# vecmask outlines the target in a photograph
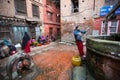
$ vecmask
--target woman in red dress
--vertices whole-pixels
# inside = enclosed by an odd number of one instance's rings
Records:
[[[86,57],[83,50],[83,45],[82,38],[82,34],[85,34],[87,30],[88,32],[89,28],[88,28],[85,30],[80,30],[78,25],[77,27],[76,25],[76,27],[73,32],[74,36],[75,36],[76,44],[78,48],[79,54],[80,56],[85,58]]]
[[[27,32],[26,31],[22,40],[22,51],[23,49],[25,53],[29,53],[31,51],[30,48],[30,38]]]

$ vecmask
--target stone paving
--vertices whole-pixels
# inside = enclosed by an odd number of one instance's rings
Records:
[[[37,53],[33,56],[34,60],[34,62],[37,64],[41,71],[41,74],[34,80],[71,80],[72,65],[71,62],[72,56],[77,53],[77,49],[76,47],[71,45],[69,46],[57,44],[54,43],[54,46],[53,44],[52,42],[52,47],[50,43],[50,46],[48,46],[44,45],[47,47],[41,48],[44,50],[39,49],[41,50],[41,54],[40,54],[36,52]]]
[[[51,43],[47,45],[44,45],[35,47],[31,47],[31,51],[30,54],[31,56],[42,53],[45,51],[49,50],[49,49],[53,48],[54,44],[55,45],[57,44],[54,42]]]
[[[54,43],[54,42],[48,45],[44,45],[39,47],[31,48],[32,52],[29,54],[33,56],[33,59],[35,63],[39,68],[40,69],[40,73],[36,78],[35,80],[87,80],[85,79],[89,80],[93,80],[95,79],[90,78],[90,76],[86,74],[86,70],[85,66],[83,66],[73,67],[72,63],[71,62],[72,56],[77,54],[78,52],[76,45],[66,44],[68,45],[58,43]],[[75,72],[75,76],[74,74]]]
[[[47,44],[49,45],[44,45],[36,47],[31,47],[31,52],[30,54],[33,58],[34,62],[37,66],[38,68],[36,70],[38,69],[40,71],[34,71],[39,73],[35,79],[34,80],[94,80],[89,74],[87,70],[86,71],[86,67],[85,65],[74,67],[71,62],[73,56],[77,54],[78,52],[76,45],[72,45],[68,43],[67,44],[61,43],[51,42],[53,43]],[[29,79],[27,80],[32,80],[34,79],[32,78],[28,77]],[[84,50],[85,52],[85,47]],[[31,76],[30,74],[29,76]],[[26,77],[27,79],[27,76]]]

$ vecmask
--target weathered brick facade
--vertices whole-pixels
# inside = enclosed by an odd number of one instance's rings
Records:
[[[0,15],[8,16],[11,17],[15,17],[13,16],[17,15],[16,13],[15,8],[14,0],[0,0]],[[26,0],[27,16],[22,16],[24,17],[26,17],[33,18],[32,13],[32,4],[34,4],[38,6],[39,6],[39,14],[42,15],[42,7],[43,9],[41,2],[41,0],[40,1],[38,0]],[[40,17],[40,22],[42,19],[42,17]],[[20,16],[22,15],[18,15],[19,17]],[[21,18],[22,18],[23,17],[21,17]]]
[[[70,42],[75,40],[74,39],[72,32],[74,28],[75,25],[80,25],[82,27],[90,27],[91,29],[93,28],[93,24],[94,18],[99,16],[100,7],[103,5],[104,5],[104,0],[76,0],[74,1],[78,1],[78,6],[79,4],[78,8],[78,12],[73,13],[72,8],[73,10],[73,5],[72,7],[73,3],[71,2],[75,0],[65,0],[67,1],[61,0],[61,29],[62,39],[61,37],[62,41]],[[63,31],[66,30],[68,31]]]
[[[97,35],[107,35],[105,34],[109,35],[120,32],[120,17],[117,13],[116,15],[115,13],[116,17],[109,18],[108,22],[108,26],[107,24],[106,29],[103,28],[105,24],[104,22],[105,18],[105,16],[97,16],[95,19],[94,17],[94,21],[93,30],[94,30],[98,32]],[[109,1],[106,0],[103,5],[99,6],[101,7],[106,6],[112,6],[120,2],[118,1],[120,0],[107,0]],[[112,24],[112,23],[116,23],[113,25]],[[100,14],[100,13],[99,12],[99,14]],[[116,22],[114,22],[114,21],[115,21]]]
[[[15,0],[0,0],[0,15],[9,16],[13,17],[15,15],[15,11],[14,2],[13,1]]]
[[[3,31],[1,30],[0,32],[4,35],[6,35],[1,37],[0,35],[0,39],[4,38],[8,38],[12,39],[15,43],[18,42],[20,42],[21,38],[22,38],[23,34],[21,34],[17,36],[15,36],[15,32],[13,31],[17,30],[14,28],[17,28],[18,32],[18,35],[20,30],[20,33],[24,31],[22,31],[23,28],[28,30],[25,30],[29,32],[28,33],[32,36],[30,37],[34,36],[35,38],[39,35],[40,35],[40,33],[38,34],[36,28],[37,27],[39,28],[39,32],[40,32],[40,26],[41,28],[42,24],[43,16],[42,18],[43,12],[41,11],[43,11],[42,7],[41,0],[40,1],[38,0],[25,0],[25,3],[26,13],[22,14],[24,13],[20,13],[18,14],[16,7],[15,1],[17,0],[0,0],[0,17],[1,15],[0,19],[1,17],[0,22],[0,26],[1,28],[5,26],[6,26],[10,29],[9,34],[8,31]],[[38,13],[37,13],[39,17],[34,16],[33,13],[33,7],[32,3],[33,4],[38,7]],[[17,38],[19,39],[15,41],[14,41],[16,37]],[[7,33],[9,36],[6,36]],[[6,24],[2,24],[2,22],[4,23]],[[19,4],[19,3],[20,2],[16,3]],[[21,7],[23,7],[22,4]],[[20,36],[19,38],[17,37]],[[20,9],[20,6],[19,7]],[[2,17],[3,16],[5,17]]]
[[[43,8],[44,6],[43,11],[43,34],[41,35],[46,36],[47,34],[50,38],[50,36],[55,36],[53,37],[59,38],[60,36],[60,11],[59,6],[55,5],[56,4],[51,1],[51,0],[42,0]],[[51,20],[48,18],[51,13]],[[48,2],[49,1],[50,1],[51,4],[47,4]]]

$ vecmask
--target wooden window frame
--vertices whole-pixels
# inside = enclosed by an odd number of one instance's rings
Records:
[[[14,1],[15,6],[16,14],[20,14],[18,13],[23,14],[27,14],[26,1],[27,0],[14,0]],[[22,2],[23,1],[25,2]]]
[[[34,4],[32,4],[32,13],[33,17],[35,17],[39,18],[40,17],[39,12],[39,6],[38,6]]]
[[[53,21],[53,13],[49,11],[47,11],[47,19],[51,21]],[[49,16],[49,14],[50,14],[50,15]]]

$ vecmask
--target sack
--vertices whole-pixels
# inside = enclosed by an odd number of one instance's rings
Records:
[[[21,46],[22,47],[20,43],[19,43],[15,45],[16,49],[17,49],[17,51],[21,50]]]
[[[19,43],[15,45],[16,48],[21,47],[21,44]]]

